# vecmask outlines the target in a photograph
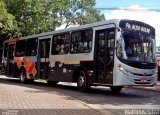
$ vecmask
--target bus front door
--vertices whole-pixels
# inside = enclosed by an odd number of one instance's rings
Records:
[[[47,79],[48,77],[48,71],[49,61],[49,57],[50,43],[50,38],[45,38],[47,39],[43,39],[39,40],[39,57],[38,61],[39,59],[38,63],[39,62],[38,66],[39,64],[38,69],[38,78],[41,79]]]
[[[98,83],[102,83],[112,85],[113,83],[113,67],[114,59],[113,61],[114,53],[114,44],[115,34],[115,30],[114,28],[110,28],[110,29],[97,30],[96,33],[96,46],[95,50],[96,54],[95,53],[96,67],[95,69],[96,73],[96,82]]]

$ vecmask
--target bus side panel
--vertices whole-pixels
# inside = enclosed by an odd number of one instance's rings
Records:
[[[94,73],[94,61],[90,60],[88,61],[80,61],[80,67],[84,68],[85,71],[87,76],[88,84],[92,84],[95,80]]]
[[[50,56],[50,60],[48,76],[48,80],[51,81],[55,81],[72,82],[76,82],[75,73],[76,71],[77,73],[77,70],[81,69],[85,71],[87,75],[89,83],[89,84],[93,83],[94,79],[93,72],[94,64],[92,53],[88,54],[68,54],[64,56],[60,55]]]
[[[7,60],[6,64],[7,62],[6,71],[6,75],[9,77],[15,77],[15,78],[19,77],[19,73],[17,63],[16,65],[16,60],[14,56],[15,48],[15,43],[9,43],[8,48],[7,54],[7,58],[6,62]]]
[[[57,61],[55,62],[50,62],[49,70],[48,75],[48,80],[51,81],[59,81],[68,82],[72,82],[72,78],[71,77],[73,73],[72,69],[73,71],[74,69],[73,65],[65,64],[63,62]]]
[[[11,60],[10,59],[9,64],[7,71],[8,69],[7,74],[7,76],[17,78],[19,77],[20,71],[18,68],[17,63],[16,64],[15,60]]]
[[[48,80],[51,81],[56,81],[71,82],[75,82],[76,78],[75,79],[74,73],[76,70],[81,69],[85,71],[87,76],[88,82],[90,84],[92,84],[94,82],[93,69],[93,65],[94,65],[93,61],[81,61],[80,64],[63,64],[62,67],[60,62],[55,62],[55,67],[49,67],[49,75]]]

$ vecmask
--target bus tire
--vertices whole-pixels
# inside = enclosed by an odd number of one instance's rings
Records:
[[[111,86],[110,89],[112,93],[120,93],[123,87],[124,86]]]
[[[27,83],[26,73],[25,70],[21,70],[20,77],[21,84],[22,83]]]
[[[77,82],[78,90],[82,92],[87,92],[90,87],[88,84],[87,78],[85,72],[81,70],[81,71],[78,72]]]

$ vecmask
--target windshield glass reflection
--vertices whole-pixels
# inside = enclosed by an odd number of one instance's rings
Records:
[[[154,40],[150,34],[140,32],[128,31],[122,31],[122,34],[119,42],[117,46],[117,56],[120,58],[132,61],[143,62],[148,63],[155,62],[154,45]]]

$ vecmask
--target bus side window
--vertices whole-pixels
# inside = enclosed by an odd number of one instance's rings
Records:
[[[25,51],[26,41],[24,40],[20,40],[22,41],[17,41],[16,44],[16,48],[15,55],[16,57],[20,57],[25,55]]]
[[[36,56],[37,54],[37,47],[38,41],[37,43],[37,38],[32,38],[34,39],[28,39],[26,45],[26,56]]]
[[[7,57],[8,47],[8,43],[5,43],[4,46],[4,51],[3,49],[4,52],[3,54],[4,56],[5,59]]]
[[[52,45],[52,51],[51,49],[52,53],[51,51],[52,55],[63,54],[67,54],[69,52],[69,48],[70,34],[68,33],[65,34],[53,36]]]
[[[13,59],[14,58],[14,54],[15,44],[9,44],[9,48],[8,55],[9,59]]]
[[[79,53],[80,51],[79,52],[81,45],[80,47],[81,41],[80,43],[81,39],[81,33],[80,32],[76,32],[72,34],[71,45],[72,46],[71,49],[71,53]]]
[[[62,48],[61,47],[63,40],[62,40],[60,35],[56,36],[53,36],[52,45],[52,53],[51,51],[52,55],[54,55],[60,54]]]
[[[64,54],[68,54],[69,50],[70,37],[70,34],[65,34],[64,45],[64,49],[63,47],[64,53]]]
[[[71,44],[71,53],[89,53],[91,51],[92,47],[92,37],[93,33],[92,30],[85,30],[81,31],[72,33]]]
[[[87,53],[91,51],[92,47],[92,39],[93,31],[91,30],[86,30],[88,31],[84,31],[84,36],[85,34],[84,39],[84,46],[83,44],[84,48],[84,52]]]

